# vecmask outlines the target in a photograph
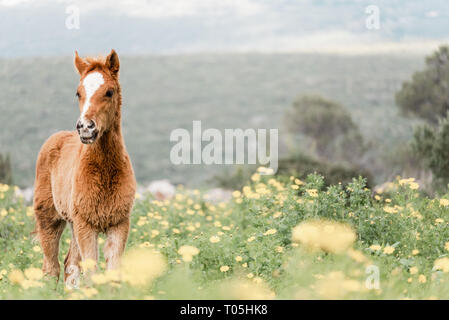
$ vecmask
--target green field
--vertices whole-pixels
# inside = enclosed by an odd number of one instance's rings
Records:
[[[286,154],[285,133],[281,119],[285,111],[297,96],[305,94],[317,94],[340,103],[349,109],[354,120],[359,126],[369,146],[369,150],[361,161],[370,170],[379,184],[401,171],[401,163],[397,163],[396,150],[410,140],[413,122],[400,116],[394,103],[394,95],[404,81],[423,66],[423,57],[402,55],[345,56],[331,55],[283,54],[246,54],[202,55],[121,57],[121,80],[123,91],[123,121],[126,143],[131,156],[139,183],[143,184],[154,179],[167,178],[176,183],[199,185],[214,175],[226,170],[226,166],[173,166],[169,160],[170,145],[169,136],[174,128],[185,128],[191,130],[193,120],[202,120],[203,128],[279,128],[281,154]],[[32,186],[34,179],[34,166],[38,150],[47,137],[56,131],[73,129],[79,113],[75,94],[78,78],[72,63],[72,57],[34,58],[0,60],[0,93],[2,100],[0,107],[2,126],[0,133],[0,151],[11,152],[15,183],[21,186]]]
[[[138,195],[132,215],[132,225],[127,249],[120,272],[104,272],[104,260],[102,259],[97,273],[82,280],[79,289],[65,290],[61,282],[56,287],[54,280],[41,277],[42,254],[40,246],[29,237],[34,225],[33,210],[26,207],[21,199],[14,196],[14,186],[0,185],[0,299],[195,299],[199,298],[216,299],[329,299],[448,299],[449,245],[449,193],[434,200],[420,194],[419,185],[412,179],[398,179],[389,184],[382,193],[373,195],[361,178],[346,187],[339,185],[324,189],[321,176],[310,175],[304,182],[293,177],[275,178],[254,174],[251,184],[233,193],[233,199],[225,203],[211,203],[197,190],[178,188],[176,198],[157,202],[147,195]],[[69,236],[67,229],[62,238],[61,262],[68,248]],[[87,261],[83,267],[90,269]],[[100,246],[105,242],[102,236]]]

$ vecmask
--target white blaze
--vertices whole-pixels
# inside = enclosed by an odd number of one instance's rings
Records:
[[[97,72],[94,72],[89,74],[84,78],[83,83],[83,84],[85,91],[86,96],[81,116],[81,121],[86,121],[85,116],[91,104],[91,98],[104,82],[104,79],[101,73]]]

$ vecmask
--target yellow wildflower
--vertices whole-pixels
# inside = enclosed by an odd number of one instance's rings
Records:
[[[292,232],[292,238],[294,242],[300,242],[309,249],[314,250],[318,249],[333,253],[339,253],[344,251],[351,247],[356,237],[354,231],[348,226],[337,222],[322,220],[318,220],[316,221],[304,222],[295,227]]]
[[[221,266],[220,269],[221,272],[225,272],[229,271],[230,267],[229,269],[229,266]]]

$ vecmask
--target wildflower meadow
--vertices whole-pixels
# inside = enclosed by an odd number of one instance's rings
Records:
[[[260,168],[251,177],[251,183],[233,192],[232,200],[218,203],[208,200],[203,190],[193,190],[179,186],[175,196],[169,200],[157,201],[149,194],[137,194],[134,207],[131,228],[126,250],[119,270],[106,271],[102,251],[104,236],[100,237],[100,262],[96,270],[93,261],[82,261],[83,276],[78,284],[71,289],[64,286],[62,269],[59,282],[42,274],[42,252],[38,242],[33,240],[34,216],[32,207],[26,206],[23,199],[15,195],[15,186],[0,185],[0,299],[445,299],[449,298],[449,228],[449,194],[436,198],[430,198],[421,193],[419,185],[412,179],[397,178],[377,193],[365,187],[364,178],[355,179],[346,186],[339,184],[324,188],[324,178],[318,175],[310,175],[303,181],[294,177],[279,177],[265,174],[268,169]],[[67,227],[61,241],[59,260],[62,266],[70,241],[70,233]]]

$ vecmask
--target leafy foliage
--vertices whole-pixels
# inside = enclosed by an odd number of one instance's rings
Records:
[[[441,121],[437,127],[433,127],[425,126],[419,127],[415,130],[414,139],[412,143],[414,152],[422,159],[426,167],[431,170],[434,176],[434,181],[437,187],[441,188],[446,186],[449,182],[449,118],[447,117]]]
[[[417,116],[424,119],[433,125],[437,125],[440,118],[444,118],[449,110],[449,47],[443,45],[434,53],[426,58],[426,68],[422,71],[414,73],[411,81],[404,82],[400,91],[396,95],[396,103],[404,114]]]
[[[5,299],[125,299],[129,298],[140,299],[154,298],[167,299],[203,298],[214,299],[247,299],[260,298],[303,299],[340,298],[349,299],[448,298],[449,260],[446,256],[449,249],[449,194],[435,199],[421,196],[418,191],[419,185],[412,179],[399,179],[391,182],[389,197],[377,194],[373,199],[371,190],[366,188],[364,178],[355,179],[345,187],[341,185],[324,186],[324,178],[318,175],[309,175],[303,180],[292,178],[277,179],[256,173],[251,177],[252,183],[233,193],[233,198],[230,202],[209,203],[198,190],[178,189],[175,198],[159,202],[143,194],[134,206],[127,252],[138,249],[150,251],[133,262],[146,263],[151,268],[152,251],[159,251],[165,258],[168,270],[158,275],[151,284],[137,287],[126,282],[113,281],[102,273],[105,263],[101,256],[99,274],[91,279],[84,279],[79,290],[66,291],[61,284],[55,289],[53,280],[41,279],[38,270],[42,264],[41,248],[28,237],[34,223],[32,209],[24,206],[23,201],[15,197],[13,187],[0,185],[0,227],[11,225],[14,231],[6,238],[0,236],[0,298]],[[378,268],[380,285],[378,289],[366,287],[366,270],[373,267]],[[343,251],[311,250],[303,240],[313,245],[314,240],[337,249],[341,243]],[[68,250],[69,232],[65,232],[61,242],[62,251],[60,261]],[[317,225],[323,219],[327,221],[317,238],[310,221]],[[350,242],[341,238],[339,234],[332,231],[339,229],[350,235]],[[308,232],[299,234],[298,225],[308,226]],[[352,246],[352,231],[357,237]],[[104,236],[100,236],[100,245],[104,245]],[[31,277],[39,278],[32,282]]]
[[[349,112],[341,105],[318,96],[303,96],[294,101],[293,106],[286,114],[285,119],[287,127],[290,133],[304,135],[310,137],[314,142],[317,155],[322,159],[329,161],[337,161],[354,162],[360,158],[364,151],[363,139],[358,127],[353,121]]]
[[[5,155],[0,154],[0,183],[7,184],[12,184],[13,182],[12,173],[12,169],[11,165],[10,156],[9,154]]]

